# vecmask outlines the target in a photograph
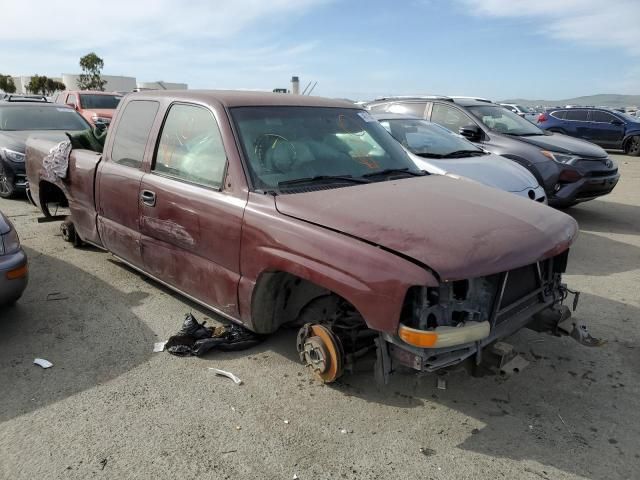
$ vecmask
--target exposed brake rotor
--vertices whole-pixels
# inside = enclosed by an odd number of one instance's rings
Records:
[[[315,375],[325,383],[331,383],[341,376],[343,372],[344,360],[344,352],[342,344],[338,337],[330,330],[322,325],[314,324],[306,324],[298,331],[297,342],[297,349],[301,360],[306,366],[312,370]]]

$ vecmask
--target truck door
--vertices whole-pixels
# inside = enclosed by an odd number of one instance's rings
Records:
[[[139,211],[139,190],[142,177],[144,173],[142,169],[146,148],[152,148],[149,134],[159,107],[158,101],[136,100],[128,103],[113,128],[115,127],[113,139],[105,150],[103,161],[101,162],[96,183],[96,202],[98,206],[98,228],[103,245],[114,254],[136,266],[141,267],[140,234],[138,229]]]
[[[140,226],[143,264],[147,272],[182,292],[230,316],[237,317],[237,288],[240,277],[239,266],[241,227],[246,195],[225,190],[224,182],[227,165],[227,156],[218,124],[212,111],[202,106],[185,103],[174,103],[170,107],[160,131],[156,150],[149,173],[143,176],[140,191]]]

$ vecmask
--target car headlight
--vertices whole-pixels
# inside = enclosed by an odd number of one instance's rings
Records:
[[[12,228],[9,232],[3,235],[0,235],[0,255],[9,254],[13,253],[19,250],[20,246],[20,241],[16,230]]]
[[[24,153],[17,152],[6,148],[1,148],[0,151],[8,160],[18,163],[20,163],[24,162],[25,157]]]
[[[545,150],[541,150],[541,153],[548,158],[557,162],[562,163],[570,163],[580,157],[574,155],[557,152],[549,151]]]

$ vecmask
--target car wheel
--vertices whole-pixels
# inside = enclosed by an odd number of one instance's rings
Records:
[[[627,142],[626,151],[627,154],[633,156],[640,156],[640,136],[634,136]]]
[[[0,197],[5,198],[11,198],[15,192],[15,188],[12,180],[7,173],[1,163],[0,166]]]

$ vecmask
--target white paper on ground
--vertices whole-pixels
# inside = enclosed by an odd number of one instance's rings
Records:
[[[153,352],[155,353],[164,351],[166,343],[168,342],[164,341],[162,342],[158,342],[154,343]]]
[[[41,366],[43,368],[49,368],[53,366],[53,364],[47,360],[45,359],[39,358],[35,358],[34,360],[34,364]]]
[[[240,379],[232,373],[215,368],[209,366],[209,370],[213,370],[216,375],[224,376],[231,379],[232,380],[238,385],[242,384],[242,380]]]

